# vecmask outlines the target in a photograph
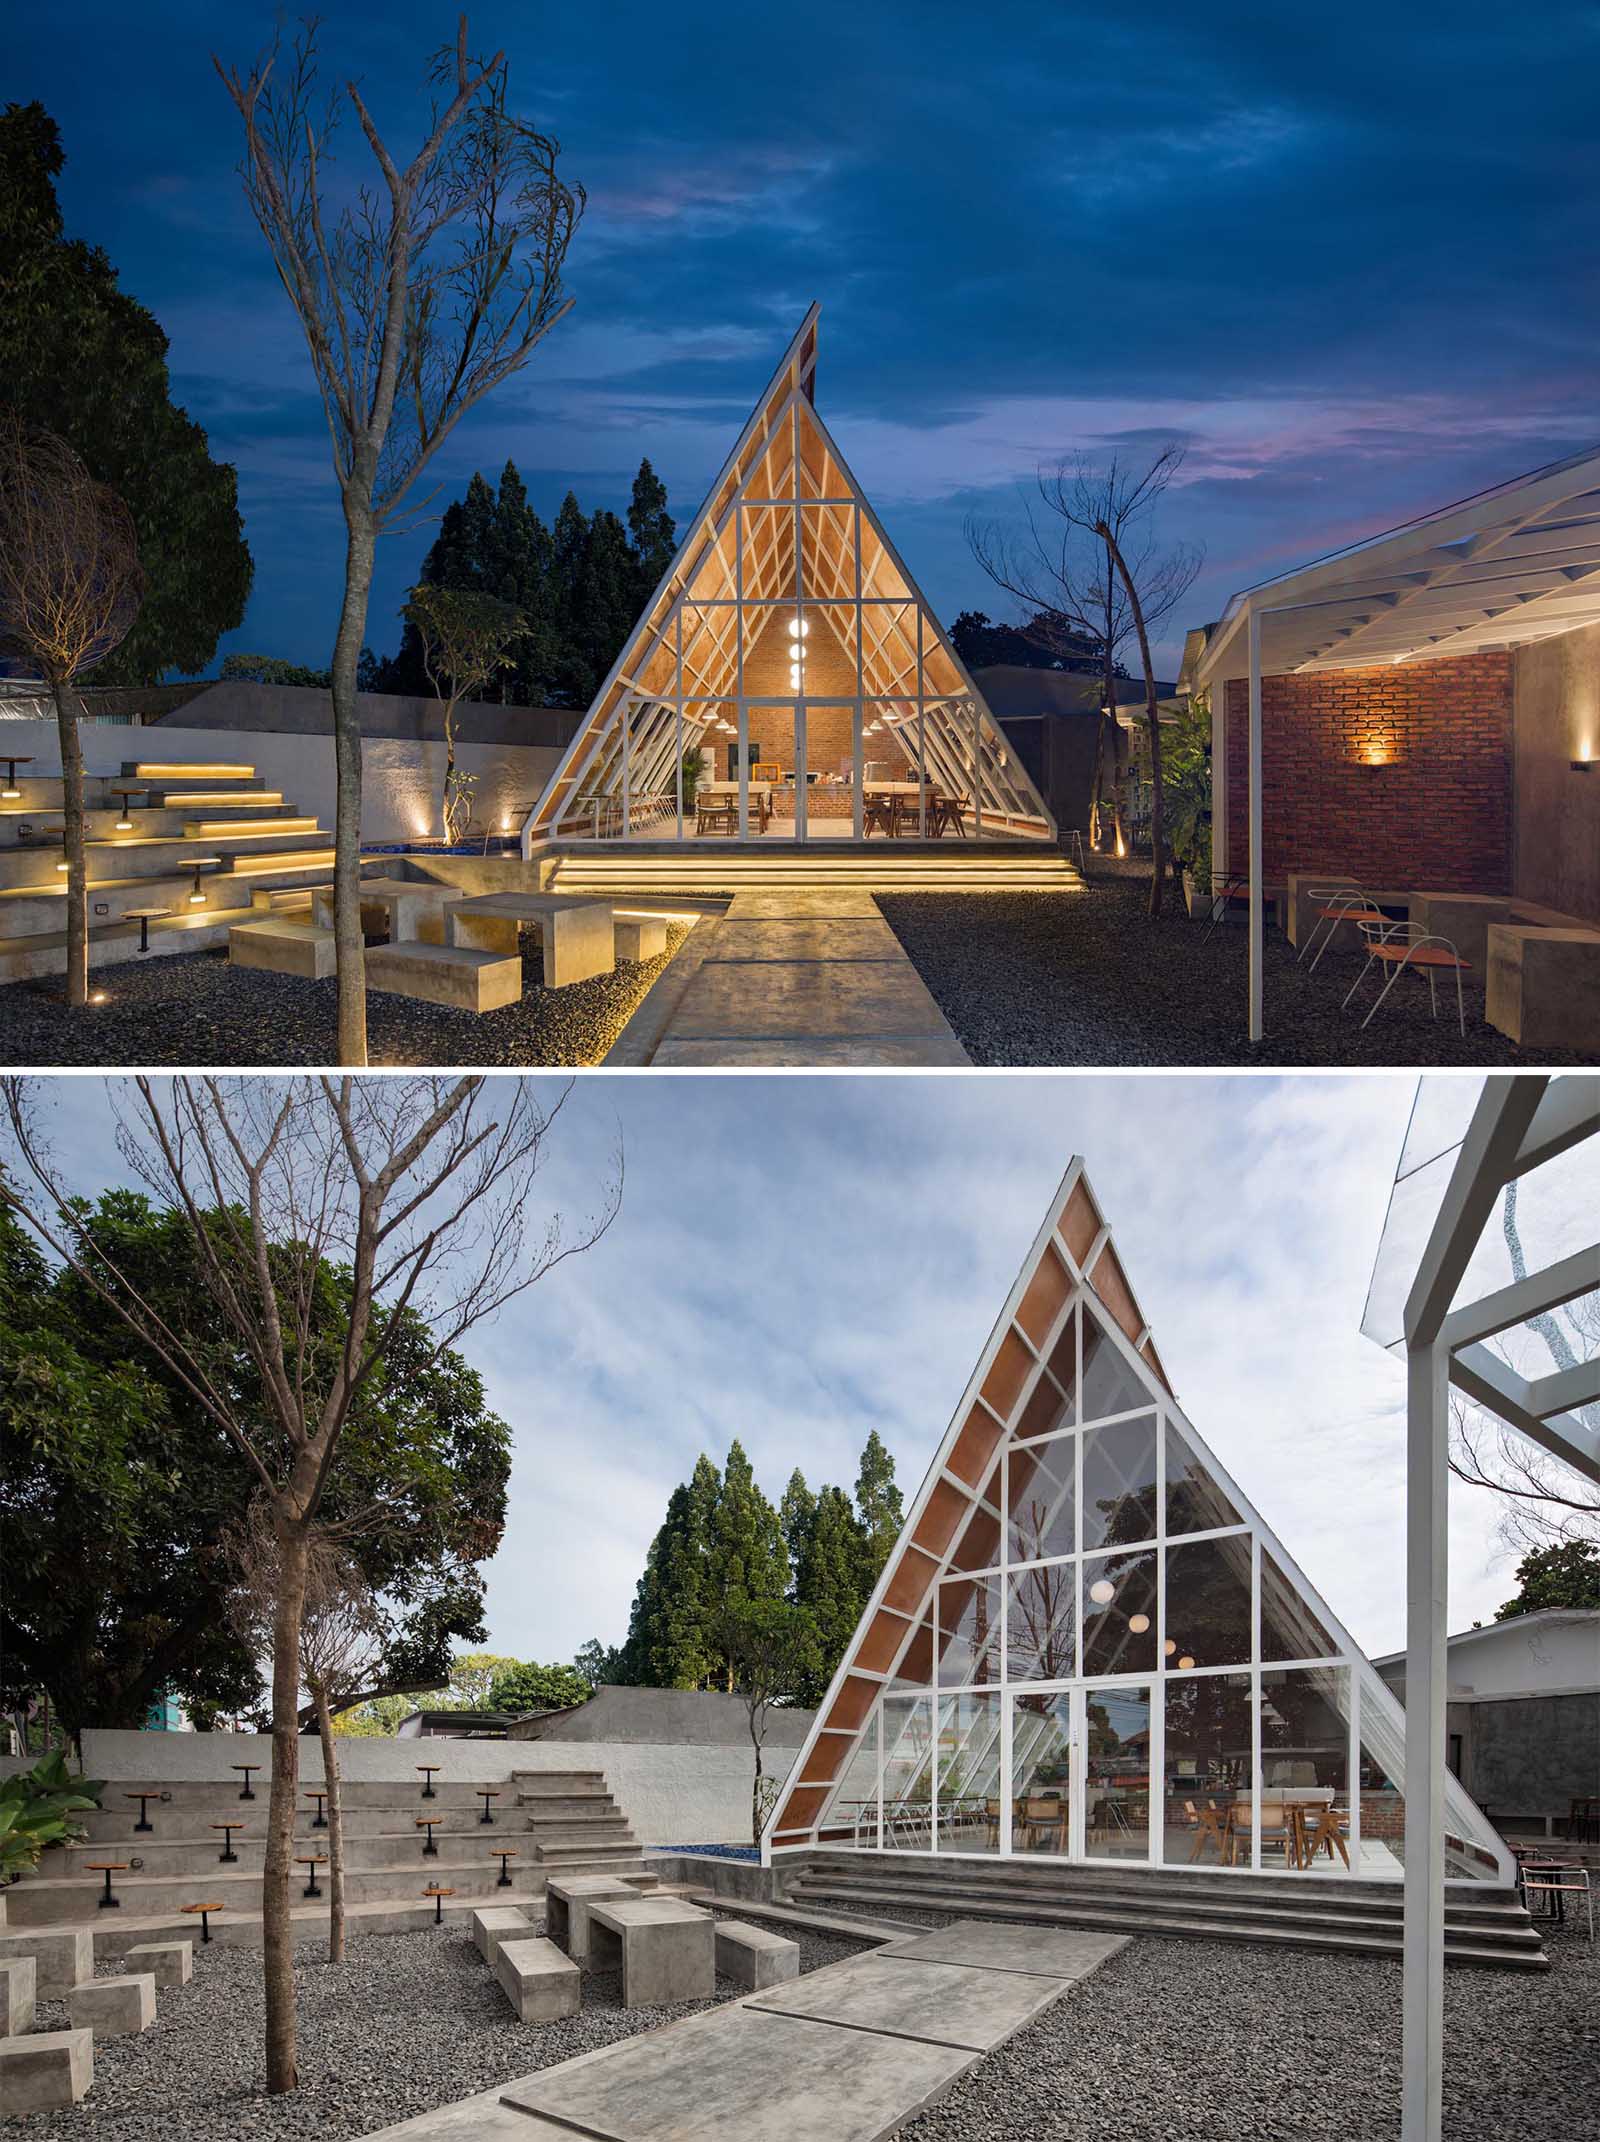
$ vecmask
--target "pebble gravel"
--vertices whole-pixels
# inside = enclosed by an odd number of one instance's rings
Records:
[[[1284,1066],[1509,1066],[1598,1060],[1523,1050],[1484,1021],[1482,976],[1465,978],[1465,1039],[1458,1033],[1453,985],[1440,984],[1439,1018],[1431,1019],[1425,983],[1403,976],[1369,1027],[1360,1024],[1378,989],[1369,980],[1348,1014],[1340,1006],[1363,961],[1361,953],[1328,952],[1312,975],[1284,937],[1269,928],[1264,945],[1265,1042],[1253,1049],[1246,1038],[1247,934],[1241,919],[1220,926],[1211,937],[1174,902],[1158,922],[1148,918],[1149,871],[1115,874],[1097,859],[1086,893],[875,894],[879,907],[975,1064],[982,1066],[1253,1065]]]
[[[197,1948],[193,1977],[187,1987],[158,1990],[156,2024],[142,2035],[96,2042],[94,2086],[77,2107],[0,2121],[0,2134],[35,2142],[296,2142],[344,2142],[711,2006],[739,1990],[719,1977],[715,1999],[644,2010],[622,2008],[620,1973],[585,1974],[581,2014],[551,2024],[520,2024],[467,1932],[447,1926],[442,1930],[352,1939],[343,1966],[328,1966],[324,1945],[302,1944],[296,1962],[300,2087],[274,2098],[264,2088],[261,1958],[257,1948]],[[800,1945],[803,1972],[846,1959],[870,1944],[789,1929]],[[65,2003],[40,2002],[35,2028],[43,2032],[69,2027]]]
[[[12,984],[3,990],[4,1019],[0,1021],[0,1061],[16,1066],[318,1066],[336,1062],[336,984],[231,967],[225,949],[194,954],[166,955],[91,970],[91,993],[106,1000],[71,1012],[55,979]],[[369,1054],[373,1066],[498,1067],[584,1066],[600,1062],[688,933],[682,924],[668,924],[668,953],[652,961],[619,964],[613,973],[551,991],[543,987],[541,951],[535,939],[524,937],[522,1002],[484,1014],[455,1011],[384,991],[367,994]]]

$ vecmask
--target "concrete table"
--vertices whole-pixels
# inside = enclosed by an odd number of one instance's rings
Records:
[[[360,900],[363,911],[382,911],[391,945],[406,942],[444,943],[443,912],[454,895],[454,888],[425,882],[382,878],[360,880]],[[334,894],[332,888],[317,888],[312,892],[315,921],[325,927],[333,927]]]
[[[1487,966],[1487,934],[1491,925],[1511,921],[1513,905],[1510,895],[1484,895],[1420,890],[1412,894],[1409,919],[1424,932],[1447,939],[1480,977]]]
[[[603,1875],[581,1876],[547,1879],[545,1905],[547,1934],[577,1963],[587,1963],[590,1944],[589,1911],[594,1902],[633,1900],[639,1895],[632,1885],[617,1877]]]
[[[713,1996],[715,1984],[714,1921],[710,1912],[663,1897],[625,1901],[592,1900],[589,1908],[590,1934],[589,1967],[594,1971],[621,1967],[624,2008],[666,2005]]]
[[[1524,1048],[1585,1052],[1600,1050],[1600,930],[1554,929],[1492,923],[1487,932],[1486,1019]]]
[[[616,954],[611,904],[582,895],[507,892],[455,900],[444,909],[449,943],[508,956],[517,954],[521,926],[537,926],[541,937],[545,987],[560,987],[614,971]]]

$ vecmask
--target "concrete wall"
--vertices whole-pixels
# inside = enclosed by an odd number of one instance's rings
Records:
[[[510,1728],[512,1737],[522,1741],[578,1743],[605,1742],[750,1749],[748,1713],[742,1698],[710,1692],[606,1685],[578,1709],[528,1719]],[[769,1752],[777,1748],[798,1749],[806,1737],[816,1714],[811,1710],[774,1708],[768,1712],[765,1745]]]
[[[323,736],[331,731],[332,721],[331,693],[324,689],[225,680],[209,684],[174,717],[186,727]],[[454,728],[459,741],[564,748],[583,716],[571,710],[462,701],[455,712]],[[434,696],[361,693],[356,701],[364,737],[434,741],[442,737],[442,708]]]
[[[1517,652],[1514,675],[1514,738],[1516,795],[1513,890],[1522,898],[1600,923],[1600,628],[1598,624]],[[1588,774],[1574,774],[1570,762],[1586,756],[1596,769]]]
[[[419,1760],[437,1764],[445,1781],[503,1784],[517,1771],[602,1770],[641,1845],[748,1842],[754,1757],[748,1748],[624,1745],[595,1741],[576,1749],[570,1743],[468,1742],[349,1738],[340,1743],[341,1775],[352,1781],[416,1784]],[[89,1729],[83,1736],[86,1774],[116,1782],[235,1781],[230,1765],[249,1761],[271,1766],[268,1735],[159,1733]],[[320,1748],[312,1735],[299,1743],[302,1781],[313,1784],[322,1777]],[[786,1776],[796,1751],[768,1744],[764,1766],[775,1779]],[[0,1774],[28,1766],[12,1758],[0,1761]]]
[[[331,734],[182,728],[163,722],[153,727],[85,725],[81,731],[88,774],[115,777],[124,761],[249,763],[269,786],[332,832],[336,785]],[[436,835],[445,759],[443,741],[368,737],[364,742],[363,839],[374,844]],[[457,747],[457,765],[477,778],[472,820],[477,831],[514,831],[544,786],[561,755],[555,747],[466,742]],[[55,722],[7,722],[4,728],[4,749],[33,757],[32,777],[59,778],[60,762]]]
[[[1576,1695],[1477,1701],[1470,1706],[1471,1717],[1464,1748],[1463,1781],[1474,1798],[1497,1814],[1546,1813],[1565,1816],[1572,1797],[1591,1796],[1600,1788],[1600,1695]]]

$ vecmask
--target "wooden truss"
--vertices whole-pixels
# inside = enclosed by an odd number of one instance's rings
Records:
[[[939,1705],[979,1693],[992,1748],[991,1774],[1012,1777],[1010,1697],[1085,1679],[1076,1648],[1082,1622],[1067,1640],[1061,1665],[1036,1678],[1014,1679],[1009,1664],[972,1676],[943,1674],[943,1580],[954,1578],[957,1594],[994,1572],[1002,1617],[1009,1615],[1007,1568],[1039,1572],[1054,1564],[1009,1552],[1015,1478],[1001,1468],[1026,1463],[1030,1511],[1049,1474],[1039,1455],[1049,1439],[1065,1453],[1093,1420],[1114,1424],[1156,1415],[1156,1487],[1149,1551],[1157,1566],[1157,1594],[1142,1621],[1154,1663],[1113,1669],[1160,1692],[1198,1662],[1156,1648],[1166,1631],[1167,1484],[1172,1452],[1182,1451],[1185,1481],[1200,1480],[1217,1501],[1212,1530],[1175,1527],[1171,1544],[1181,1549],[1205,1538],[1222,1544],[1251,1588],[1250,1659],[1211,1669],[1250,1678],[1255,1724],[1252,1791],[1261,1791],[1260,1709],[1263,1672],[1345,1673],[1348,1692],[1348,1779],[1355,1780],[1363,1751],[1403,1790],[1404,1712],[1351,1637],[1200,1439],[1178,1404],[1081,1162],[1073,1160],[1006,1302],[768,1822],[762,1856],[826,1845],[886,1850],[888,1728],[876,1729],[888,1703],[897,1716],[925,1695],[934,1707],[925,1744],[940,1750]],[[1511,1878],[1503,1845],[1458,1783],[1445,1780],[1450,1827],[1459,1850],[1482,1878]],[[1275,1619],[1294,1630],[1296,1657],[1264,1652],[1261,1633],[1264,1566],[1273,1592]],[[877,1777],[881,1814],[864,1826],[849,1793]],[[1085,1374],[1092,1345],[1110,1376],[1095,1404]],[[1360,1793],[1351,1789],[1351,1861],[1360,1868]],[[1016,1646],[1003,1618],[993,1648],[998,1660]],[[1067,1481],[1082,1464],[1081,1451],[1065,1460]],[[1074,1559],[1086,1576],[1087,1535]],[[970,1772],[974,1752],[963,1739],[961,1757]],[[1160,1755],[1151,1747],[1153,1789]],[[1251,1824],[1259,1865],[1260,1825]]]
[[[751,706],[793,709],[796,761],[804,765],[807,707],[849,708],[855,768],[874,756],[872,737],[888,737],[912,770],[923,804],[931,787],[960,800],[973,831],[1054,837],[1054,822],[814,409],[818,307],[812,305],[656,591],[523,829],[524,845],[553,836],[684,835],[681,765],[685,751],[718,734],[740,740],[740,834],[750,831],[746,747]],[[830,682],[825,693],[804,681],[773,691],[770,657],[756,676],[756,653],[786,636],[816,677],[825,663]],[[855,835],[862,835],[861,780],[854,780]],[[797,783],[797,832],[804,835],[805,783]]]

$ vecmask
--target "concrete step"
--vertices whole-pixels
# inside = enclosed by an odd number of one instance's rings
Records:
[[[241,847],[243,843],[275,843],[287,836],[315,836],[326,838],[326,831],[314,816],[299,816],[286,813],[275,813],[249,823],[242,823],[238,817],[207,815],[201,819],[187,818],[182,822],[182,835],[186,840],[220,844],[226,847]]]
[[[269,1798],[269,1775],[264,1762],[251,1780],[251,1799],[243,1799],[239,1780],[183,1781],[132,1780],[107,1786],[102,1808],[82,1819],[93,1822],[114,1815],[120,1806],[126,1813],[128,1830],[138,1821],[137,1795],[147,1794],[149,1820],[159,1826],[183,1818],[187,1833],[204,1828],[206,1821],[240,1816],[264,1822]],[[348,1816],[359,1810],[395,1812],[404,1816],[457,1812],[474,1815],[482,1813],[481,1787],[435,1779],[432,1795],[424,1795],[420,1778],[413,1781],[342,1780],[340,1801]],[[314,1796],[321,1784],[302,1777],[298,1790],[297,1812],[314,1814]],[[485,1779],[484,1785],[495,1784],[505,1805],[513,1798],[508,1782]]]
[[[637,1842],[626,1819],[619,1811],[605,1817],[582,1822],[566,1819],[557,1823],[534,1817],[526,1826],[527,1832],[543,1850],[623,1843],[634,1846]]]
[[[389,1868],[347,1868],[346,1885],[350,1899],[368,1902],[413,1897],[424,1883],[437,1882],[455,1888],[462,1896],[491,1896],[499,1884],[500,1862],[485,1855],[462,1856],[459,1848],[441,1840],[438,1858],[425,1858],[419,1848],[413,1861]],[[209,1894],[241,1910],[259,1909],[262,1883],[260,1872],[213,1863],[206,1871],[179,1875],[128,1872],[113,1875],[113,1892],[121,1901],[117,1908],[139,1915],[170,1913]],[[35,1876],[7,1892],[8,1926],[12,1931],[89,1920],[100,1912],[103,1877],[86,1875],[81,1878]],[[528,1865],[527,1880],[539,1880],[548,1870],[523,1843],[511,1866]],[[296,1888],[304,1887],[307,1869],[294,1869]],[[326,1886],[327,1867],[318,1868],[319,1885]]]
[[[228,921],[238,919],[238,910],[202,908],[150,922],[148,956],[193,952],[226,946]],[[61,976],[68,933],[64,929],[33,931],[19,937],[0,936],[0,983]],[[138,956],[139,930],[138,923],[117,920],[90,924],[89,964],[92,969],[118,965]]]
[[[564,1869],[569,1872],[585,1869],[602,1872],[641,1863],[641,1848],[636,1840],[612,1845],[537,1846],[539,1864],[549,1873]]]
[[[61,1879],[96,1879],[86,1872],[87,1862],[109,1858],[140,1862],[135,1871],[148,1875],[200,1876],[230,1863],[222,1862],[223,1836],[200,1831],[166,1840],[144,1836],[125,1836],[63,1847],[43,1861],[39,1874]],[[424,1837],[415,1827],[388,1826],[378,1831],[347,1819],[343,1827],[347,1867],[370,1870],[409,1866],[420,1857]],[[478,1849],[499,1840],[528,1856],[535,1841],[525,1825],[507,1817],[486,1828],[465,1817],[433,1832],[440,1851],[456,1858],[476,1858]],[[239,1872],[260,1872],[266,1851],[264,1820],[231,1835],[231,1849]],[[327,1850],[328,1833],[301,1820],[295,1827],[296,1851]]]
[[[851,1883],[820,1874],[794,1877],[787,1887],[802,1904],[854,1904],[890,1913],[911,1908],[941,1910],[956,1918],[972,1917],[1184,1938],[1235,1940],[1260,1945],[1399,1958],[1403,1950],[1400,1929],[1387,1921],[1365,1927],[1309,1906],[1293,1918],[1250,1910],[1222,1911],[1198,1896],[1187,1904],[1180,1896],[1164,1903],[1105,1897],[1017,1897],[1002,1885],[895,1878]],[[1446,1961],[1527,1970],[1545,1970],[1550,1965],[1536,1934],[1530,1940],[1472,1927],[1446,1928]]]
[[[517,1795],[517,1804],[535,1823],[586,1820],[593,1816],[603,1817],[619,1812],[610,1793],[530,1794],[522,1792]]]
[[[168,785],[209,784],[254,785],[256,780],[255,766],[229,762],[186,762],[143,760],[122,763],[120,777],[122,781],[150,781]]]
[[[557,1795],[596,1792],[608,1794],[607,1782],[603,1770],[571,1770],[529,1771],[512,1770],[511,1783],[525,1796]]]
[[[171,1913],[139,1914],[126,1911],[101,1913],[89,1927],[97,1966],[122,1958],[130,1948],[155,1940],[191,1940],[200,1949],[200,1923],[197,1916]],[[352,1940],[362,1935],[420,1931],[434,1925],[435,1902],[418,1896],[410,1899],[347,1903],[347,1929]],[[261,1913],[236,1907],[210,1918],[211,1941],[223,1947],[261,1947]],[[329,1909],[326,1899],[308,1903],[296,1895],[291,1912],[296,1940],[327,1938]],[[544,1888],[540,1881],[498,1892],[498,1901],[519,1906],[535,1921],[543,1918]],[[481,1895],[442,1900],[443,1925],[456,1930],[470,1929],[472,1912],[483,1907]]]

